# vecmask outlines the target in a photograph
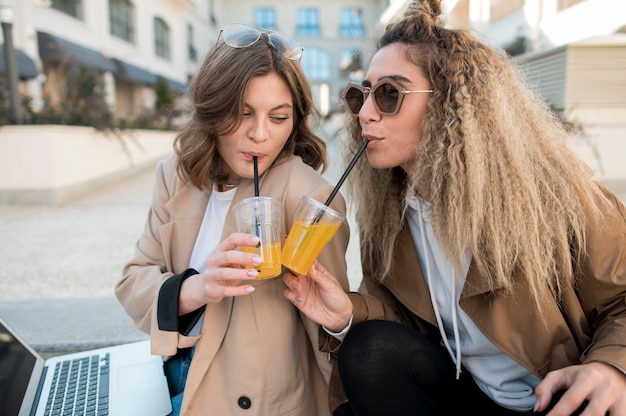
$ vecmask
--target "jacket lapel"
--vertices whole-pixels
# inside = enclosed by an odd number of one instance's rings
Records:
[[[421,266],[415,246],[408,226],[404,226],[398,237],[396,248],[397,252],[395,256],[396,261],[391,272],[392,278],[385,280],[383,284],[403,304],[414,314],[436,326],[436,319],[430,298],[429,291]]]
[[[172,220],[159,229],[164,252],[171,254],[164,257],[171,260],[172,264],[167,265],[169,270],[173,270],[176,273],[180,273],[189,267],[189,261],[200,227],[208,202],[209,194],[192,186],[185,185],[165,204],[165,208]]]

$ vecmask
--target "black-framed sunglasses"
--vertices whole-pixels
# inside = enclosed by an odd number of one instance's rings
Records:
[[[260,39],[262,34],[265,34],[270,45],[282,53],[289,60],[299,61],[302,55],[304,48],[300,46],[297,40],[287,35],[270,30],[239,23],[236,23],[228,25],[221,29],[216,42],[222,37],[226,44],[234,48],[245,48],[251,46]]]
[[[413,93],[432,93],[434,90],[405,90],[399,83],[392,79],[387,78],[381,80],[371,87],[365,87],[355,83],[349,83],[342,92],[342,98],[348,111],[355,117],[358,115],[368,95],[371,94],[373,98],[373,102],[376,109],[381,115],[394,115],[398,113],[400,109],[405,95]]]

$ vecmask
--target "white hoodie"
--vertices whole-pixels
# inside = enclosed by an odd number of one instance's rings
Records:
[[[472,256],[468,251],[462,259],[462,273],[457,273],[440,248],[432,229],[430,204],[418,196],[414,196],[409,199],[407,214],[408,222],[430,293],[431,299],[443,342],[456,366],[457,379],[461,371],[461,363],[468,370],[481,390],[501,406],[518,411],[526,411],[532,409],[535,401],[534,389],[540,380],[493,345],[481,332],[466,313],[460,308],[459,301],[469,268]]]

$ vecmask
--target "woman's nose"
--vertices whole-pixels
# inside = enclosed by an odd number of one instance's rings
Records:
[[[259,119],[257,120],[250,120],[251,124],[248,131],[248,138],[258,143],[267,140],[267,128],[266,124],[264,120]]]
[[[359,118],[362,122],[366,122],[380,119],[380,114],[374,104],[372,94],[367,94],[364,98],[364,102],[358,114]]]

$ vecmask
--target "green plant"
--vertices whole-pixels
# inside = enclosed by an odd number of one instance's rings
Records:
[[[10,116],[11,111],[7,92],[8,90],[8,86],[5,79],[0,79],[0,125],[5,125],[10,123]]]
[[[176,108],[176,96],[172,91],[164,78],[158,76],[155,88],[155,99],[153,109],[149,111],[145,111],[135,118],[124,118],[116,120],[106,101],[103,78],[103,74],[87,67],[76,65],[69,62],[58,65],[57,72],[63,79],[62,89],[55,94],[45,93],[42,98],[43,102],[41,110],[33,110],[32,96],[21,96],[22,108],[22,124],[50,124],[91,126],[101,131],[112,133],[127,129],[148,129],[171,130],[175,129],[174,120],[180,115]],[[6,81],[0,78],[0,125],[12,124],[11,114],[6,85]]]
[[[9,90],[6,78],[0,78],[0,125],[16,124],[13,118],[13,113],[8,92]],[[24,96],[20,96],[21,114],[21,123],[24,123],[28,118],[30,103],[30,97]]]
[[[41,111],[37,112],[29,111],[32,124],[60,124],[69,125],[92,126],[99,130],[103,130],[116,128],[113,115],[108,106],[105,99],[104,84],[102,74],[98,73],[87,67],[74,65],[66,67],[64,71],[65,77],[64,87],[59,93],[57,100],[53,100],[49,95],[44,95],[44,105]]]
[[[162,129],[172,129],[172,121],[177,115],[175,108],[176,102],[176,98],[167,82],[164,78],[159,76],[155,85],[154,123]]]

